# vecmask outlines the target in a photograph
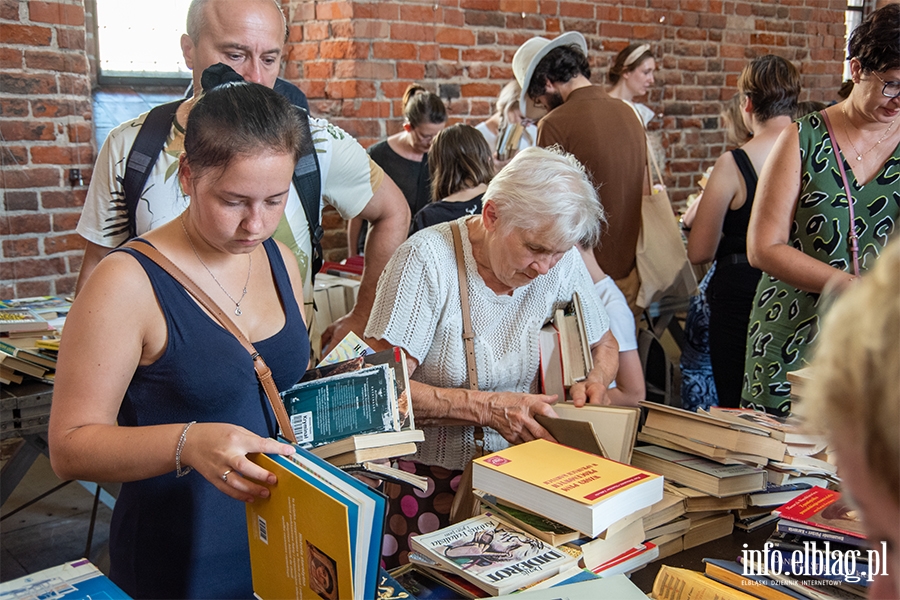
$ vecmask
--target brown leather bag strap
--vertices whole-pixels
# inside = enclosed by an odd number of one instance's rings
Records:
[[[133,240],[123,246],[142,254],[154,262],[171,276],[183,287],[211,314],[217,319],[224,328],[234,335],[251,356],[257,377],[263,388],[272,407],[283,436],[291,442],[296,443],[296,437],[272,376],[271,371],[252,344],[228,316],[209,296],[178,267],[154,247],[147,243]]]
[[[464,254],[459,223],[458,221],[451,221],[451,227],[456,255],[457,270],[460,292],[460,297],[463,321],[463,337],[468,379],[469,389],[478,390],[478,381],[474,345],[474,333],[472,325]],[[474,429],[474,437],[477,453],[482,456],[484,452],[484,434],[483,427],[477,425]]]

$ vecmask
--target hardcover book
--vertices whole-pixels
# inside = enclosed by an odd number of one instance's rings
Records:
[[[662,498],[663,479],[658,475],[630,466],[540,439],[507,448],[473,461],[473,487],[516,504],[581,532],[590,537],[595,537],[624,517],[653,504]]]
[[[558,402],[552,406],[559,417],[565,419],[586,421],[592,424],[594,431],[606,452],[608,458],[626,464],[630,463],[639,423],[641,409],[636,407],[586,405],[582,407],[575,407],[571,402]]]
[[[552,576],[575,562],[573,557],[512,526],[489,514],[483,514],[431,533],[410,537],[412,549],[445,566],[494,596],[508,593]]]
[[[541,362],[541,383],[545,394],[557,394],[559,400],[563,400],[567,389],[573,384],[584,380],[593,367],[593,359],[586,331],[580,297],[576,292],[567,307],[556,309],[553,320],[542,328],[540,336]]]
[[[356,479],[297,446],[297,454],[287,457],[278,455],[250,454],[249,459],[278,476],[278,484],[269,487],[270,496],[246,504],[248,532],[254,593],[258,598],[321,598],[325,600],[352,598],[361,600],[374,597],[378,582],[380,553],[387,498]]]
[[[48,321],[42,317],[36,312],[29,308],[0,308],[0,332],[29,332],[48,331],[52,329]]]

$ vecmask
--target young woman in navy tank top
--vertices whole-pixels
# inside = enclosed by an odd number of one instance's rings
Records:
[[[141,254],[127,250],[113,252],[96,267],[69,313],[61,347],[49,431],[53,470],[63,479],[124,482],[114,510],[110,536],[111,579],[135,598],[251,598],[252,594],[244,503],[269,494],[263,483],[276,484],[274,475],[248,461],[247,453],[292,454],[293,447],[274,441],[278,424],[255,374],[249,353],[168,274]],[[219,88],[202,81],[207,92],[191,109],[178,176],[191,204],[181,216],[141,237],[172,261],[228,314],[261,354],[272,371],[278,389],[285,389],[300,379],[308,364],[309,344],[303,317],[302,280],[296,260],[286,246],[270,239],[281,219],[302,141],[296,110],[282,97],[264,86],[236,81],[233,72]]]

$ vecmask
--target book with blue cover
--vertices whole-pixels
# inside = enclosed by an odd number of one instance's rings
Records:
[[[48,598],[71,600],[91,599],[100,600],[117,600],[130,598],[86,558],[53,567],[0,584],[0,600],[30,600]]]

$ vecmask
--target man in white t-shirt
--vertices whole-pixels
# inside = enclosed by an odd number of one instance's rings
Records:
[[[163,150],[151,170],[136,210],[136,228],[139,235],[178,217],[190,201],[180,189],[177,176],[178,159],[183,149],[184,129],[190,111],[201,90],[200,79],[203,69],[220,62],[231,67],[248,81],[274,87],[279,70],[287,30],[283,13],[272,0],[194,0],[189,10],[187,24],[188,33],[182,36],[181,45],[187,66],[193,70],[194,97],[187,100],[179,107]],[[323,345],[339,341],[349,331],[363,334],[374,297],[377,280],[396,247],[405,240],[410,218],[409,210],[401,191],[368,156],[357,140],[325,120],[310,117],[310,126],[320,168],[322,199],[336,208],[344,219],[361,216],[371,223],[365,256],[365,268],[356,306],[348,315],[334,323],[322,336]],[[76,293],[108,251],[127,240],[128,232],[122,180],[129,151],[147,113],[115,127],[100,150],[77,231],[87,241]],[[304,280],[304,295],[307,306],[307,323],[311,315],[312,293],[310,284],[312,247],[306,217],[296,191],[292,185],[284,216],[273,237],[288,245],[297,257]]]

